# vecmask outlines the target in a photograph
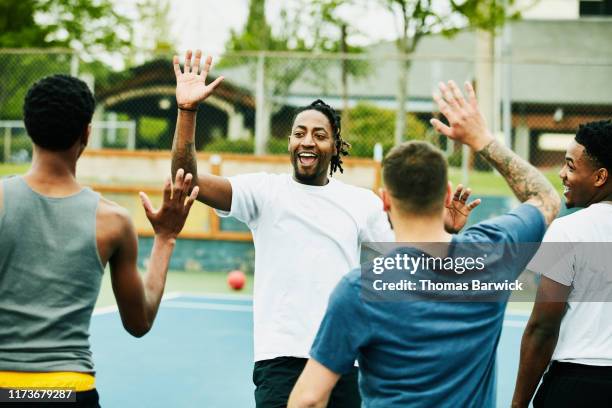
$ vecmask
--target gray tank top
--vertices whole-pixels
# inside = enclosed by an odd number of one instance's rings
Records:
[[[62,198],[47,197],[34,192],[21,176],[3,180],[3,205],[0,209],[0,371],[52,372],[59,371],[94,372],[89,340],[89,326],[104,270],[99,257],[96,240],[96,213],[100,195],[87,188],[73,195]]]

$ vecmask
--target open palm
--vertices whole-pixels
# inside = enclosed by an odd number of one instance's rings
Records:
[[[464,227],[471,212],[475,208],[482,202],[479,198],[469,203],[467,201],[471,193],[469,188],[464,189],[464,188],[460,183],[457,188],[450,203],[446,206],[445,217],[444,219],[445,223],[445,228],[447,232],[456,233],[460,231]]]
[[[206,80],[212,61],[212,57],[208,55],[200,72],[200,63],[202,54],[200,50],[196,50],[195,57],[192,65],[192,51],[188,50],[185,56],[184,71],[181,71],[178,56],[175,55],[173,59],[174,70],[177,82],[176,94],[177,104],[179,108],[188,109],[195,109],[199,103],[212,94],[215,89],[224,79],[222,76],[218,78],[210,84],[206,85]]]

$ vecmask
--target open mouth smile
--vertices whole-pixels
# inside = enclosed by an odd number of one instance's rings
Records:
[[[309,166],[313,165],[316,161],[318,157],[315,153],[307,152],[302,152],[297,154],[298,159],[301,165],[305,166]]]

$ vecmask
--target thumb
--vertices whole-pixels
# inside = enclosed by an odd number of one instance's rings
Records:
[[[139,195],[147,217],[150,217],[155,211],[149,198],[144,192],[140,192]]]

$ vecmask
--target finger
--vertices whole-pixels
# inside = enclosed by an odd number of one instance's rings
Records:
[[[200,74],[205,81],[211,66],[212,62],[212,56],[208,55],[205,60],[204,65]]]
[[[184,171],[181,167],[180,169],[178,169],[175,176],[175,180],[172,192],[172,198],[173,200],[179,198],[180,200],[180,196],[182,191],[184,179]]]
[[[182,75],[181,69],[180,68],[179,57],[176,55],[174,55],[173,60],[173,64],[175,76],[178,77]]]
[[[467,209],[470,211],[477,207],[477,206],[481,204],[481,199],[476,199],[467,205]]]
[[[186,213],[190,212],[191,207],[195,201],[198,195],[199,191],[199,187],[197,186],[195,187],[194,187],[191,193],[187,199],[184,208]]]
[[[165,181],[163,191],[163,204],[161,205],[165,205],[170,202],[171,198],[171,180],[169,176]]]
[[[450,80],[448,83],[451,91],[455,100],[459,106],[464,106],[466,103],[462,93],[454,81]]]
[[[468,98],[468,102],[475,108],[477,108],[477,102],[475,93],[474,89],[472,85],[469,81],[466,81],[464,86]]]
[[[471,189],[469,188],[468,188],[463,191],[463,192],[460,199],[461,202],[465,203],[469,197],[471,193]]]
[[[222,76],[220,77],[219,77],[214,81],[208,85],[209,88],[211,92],[224,80],[224,77]]]
[[[153,206],[148,196],[143,192],[139,192],[139,195],[146,214],[148,217],[157,211],[153,208]]]
[[[434,101],[437,103],[440,112],[450,121],[453,114],[451,109],[444,99],[443,99],[439,93],[434,93],[433,96]]]
[[[450,89],[442,82],[440,82],[439,85],[440,92],[445,101],[452,107],[457,107],[458,105]]]
[[[191,64],[192,52],[191,50],[187,50],[185,56],[184,69],[184,73],[186,74],[191,72]]]
[[[194,62],[192,68],[192,72],[196,74],[198,74],[198,70],[200,66],[200,62],[202,53],[201,50],[197,49],[195,53],[195,57]]]
[[[458,201],[460,198],[463,191],[463,185],[461,184],[460,183],[457,187],[453,197],[453,199]]]
[[[451,128],[443,123],[437,119],[431,119],[430,122],[431,124],[437,132],[451,138],[453,137],[453,133]]]
[[[193,177],[191,173],[187,173],[184,178],[183,187],[180,193],[179,203],[184,203],[185,201],[185,197],[187,196],[193,180]]]

